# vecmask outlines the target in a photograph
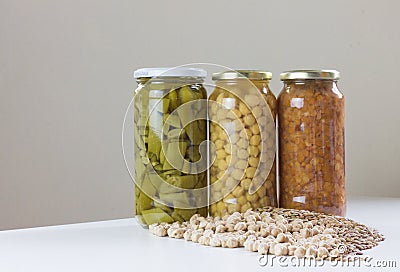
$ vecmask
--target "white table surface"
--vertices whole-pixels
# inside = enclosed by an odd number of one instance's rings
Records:
[[[269,271],[274,270],[295,271],[305,271],[304,267],[292,267],[289,262],[289,267],[281,268],[276,260],[272,269],[270,264],[261,267],[258,262],[258,254],[239,249],[231,249],[207,247],[182,240],[157,237],[152,235],[140,226],[134,218],[126,219],[88,223],[5,231],[0,231],[0,272],[25,271],[39,271],[43,272],[68,271],[175,271]],[[386,240],[377,247],[365,253],[373,258],[368,264],[375,265],[379,261],[397,261],[397,268],[377,268],[363,266],[359,268],[348,268],[325,263],[323,268],[306,266],[309,271],[400,271],[400,198],[376,198],[354,197],[349,199],[347,217],[377,228],[386,236]]]

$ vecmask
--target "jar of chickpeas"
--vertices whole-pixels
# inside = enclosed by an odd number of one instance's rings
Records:
[[[279,157],[280,207],[302,209],[344,216],[346,211],[345,174],[344,120],[344,97],[336,85],[339,78],[339,72],[332,70],[296,70],[282,73],[281,78],[284,84],[283,89],[278,98]]]
[[[275,151],[275,131],[276,99],[269,87],[269,81],[273,75],[269,71],[247,70],[238,70],[212,74],[216,84],[215,89],[209,98],[210,143],[210,215],[215,216],[221,216],[235,212],[244,212],[249,209],[255,209],[260,207],[277,205]]]

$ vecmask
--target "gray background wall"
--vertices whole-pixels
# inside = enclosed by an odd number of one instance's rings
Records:
[[[134,69],[151,66],[168,66],[196,62],[211,62],[235,68],[249,68],[270,69],[276,75],[271,85],[276,94],[282,88],[278,78],[279,71],[296,68],[337,68],[343,75],[340,85],[346,96],[347,186],[349,194],[400,197],[399,167],[400,161],[399,151],[400,117],[398,78],[400,56],[399,1],[210,1],[90,1],[0,0],[0,229],[16,228],[130,217],[133,213],[133,185],[123,163],[120,140],[123,116],[135,85],[131,75]]]

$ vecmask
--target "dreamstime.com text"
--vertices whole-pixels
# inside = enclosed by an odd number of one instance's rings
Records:
[[[311,258],[299,258],[295,256],[286,256],[264,255],[259,255],[258,258],[258,264],[263,267],[321,267],[325,266],[338,267],[361,267],[384,268],[392,268],[397,267],[397,261],[393,260],[374,260],[373,257],[367,255],[359,256],[346,256],[335,260],[333,259],[329,259],[321,260],[313,257]]]

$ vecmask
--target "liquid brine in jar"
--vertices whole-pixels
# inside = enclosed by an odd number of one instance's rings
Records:
[[[281,79],[285,84],[278,98],[278,125],[279,147],[279,163],[280,207],[302,209],[344,216],[346,211],[345,171],[344,114],[344,97],[337,87],[337,82],[339,78],[339,72],[332,70],[297,70],[281,73]]]
[[[272,76],[269,71],[239,70],[213,74],[213,79],[216,83],[215,89],[209,98],[210,138],[211,144],[210,165],[210,215],[215,216],[221,216],[235,212],[244,212],[249,209],[254,209],[266,206],[277,206],[275,150],[275,129],[276,99],[269,87],[268,83]]]

